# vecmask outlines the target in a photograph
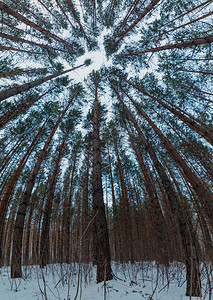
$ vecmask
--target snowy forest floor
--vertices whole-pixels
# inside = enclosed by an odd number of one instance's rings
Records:
[[[185,296],[186,285],[184,264],[178,263],[172,263],[168,269],[153,262],[143,262],[132,264],[124,264],[112,263],[114,279],[105,283],[95,284],[96,275],[95,268],[90,264],[73,264],[69,265],[63,264],[57,264],[49,265],[42,270],[37,266],[33,266],[23,267],[23,279],[10,279],[10,268],[3,267],[0,272],[0,300],[13,300],[17,299],[24,300],[40,300],[44,299],[53,300],[57,299],[64,300],[109,300],[125,299],[134,300],[161,300],[188,300],[191,298]],[[202,294],[202,298],[192,297],[192,299],[211,299],[210,290],[210,284],[207,278],[207,267],[201,268]],[[210,265],[208,272],[210,281],[213,285],[213,275],[210,271]]]

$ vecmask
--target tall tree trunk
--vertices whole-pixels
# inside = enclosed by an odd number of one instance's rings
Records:
[[[186,12],[171,20],[164,24],[163,23],[163,27],[172,22],[173,22],[178,19],[195,10],[201,7],[202,6],[203,6],[209,3],[209,5],[211,1],[212,3],[212,0],[208,0],[202,3],[197,6],[194,7]]]
[[[7,5],[4,3],[0,1],[0,10],[5,13],[12,16],[21,22],[22,22],[31,27],[45,35],[53,39],[70,47],[74,47],[73,46],[59,37],[47,30],[35,23],[31,21],[17,12],[12,9]]]
[[[74,27],[66,13],[61,4],[59,1],[60,0],[56,0],[56,2],[63,14],[73,29],[75,30],[75,27]]]
[[[0,128],[1,128],[5,125],[10,121],[18,116],[24,111],[32,105],[39,100],[48,93],[55,89],[58,85],[50,89],[49,90],[38,97],[29,102],[20,103],[20,104],[16,106],[16,108],[10,111],[9,111],[2,116],[0,118]]]
[[[52,208],[55,191],[55,187],[57,180],[57,178],[61,160],[63,155],[67,134],[66,134],[60,147],[58,155],[50,184],[48,192],[45,206],[44,210],[44,214],[42,224],[40,243],[40,265],[42,269],[45,266],[50,263],[49,255],[50,255],[49,249],[50,243],[50,239],[49,235],[50,229],[50,224],[52,212]]]
[[[146,166],[142,155],[139,151],[136,146],[132,135],[124,122],[125,127],[127,131],[132,145],[134,150],[142,172],[144,177],[145,185],[149,198],[149,205],[151,210],[152,224],[156,233],[157,243],[157,248],[160,254],[158,254],[160,263],[168,264],[168,259],[166,256],[166,246],[165,248],[166,240],[166,231],[165,222],[158,199],[157,193],[155,188],[154,187],[148,171],[148,166]]]
[[[43,55],[45,55],[45,53],[41,52],[30,51],[22,49],[12,47],[6,46],[0,44],[0,49],[3,50],[14,51],[18,52],[22,52],[30,54]]]
[[[0,173],[5,169],[3,168],[7,167],[7,163],[12,160],[12,157],[14,157],[18,149],[24,140],[25,139],[25,135],[22,135],[17,141],[14,145],[8,152],[0,164]],[[2,177],[2,174],[1,175]]]
[[[38,197],[37,194],[39,187],[39,186],[43,172],[41,172],[41,174],[38,180],[37,186],[35,191],[32,196],[32,201],[30,206],[30,210],[26,226],[27,231],[26,234],[26,240],[25,245],[24,256],[23,261],[26,266],[29,262],[29,258],[30,250],[29,252],[30,244],[30,233],[31,223],[35,206],[38,199],[36,198]]]
[[[108,148],[108,155],[109,165],[110,177],[111,187],[112,199],[113,217],[113,225],[114,243],[114,255],[116,260],[121,261],[121,256],[120,258],[121,252],[121,245],[119,229],[118,220],[117,206],[116,203],[114,187],[113,176],[112,172],[111,159],[109,151],[109,146]]]
[[[139,17],[134,20],[134,21],[120,37],[115,41],[114,45],[118,44],[127,34],[129,32],[139,23],[142,19],[143,18],[155,7],[158,2],[160,2],[160,0],[152,0],[152,1],[143,11],[139,16]]]
[[[29,157],[37,143],[42,130],[46,122],[45,121],[43,125],[40,129],[34,138],[32,142],[28,148],[25,154],[21,160],[19,164],[9,181],[5,192],[1,200],[0,209],[0,248],[2,248],[2,242],[4,226],[7,209],[13,193],[14,189],[23,169]],[[0,266],[2,263],[2,257],[0,257]],[[1,253],[3,251],[1,250],[0,250]]]
[[[159,103],[164,107],[170,111],[177,117],[186,124],[193,130],[199,134],[210,143],[213,145],[213,129],[210,127],[204,124],[200,121],[192,117],[190,114],[186,113],[189,117],[185,116],[183,111],[178,108],[177,106],[173,105],[171,106],[155,97],[144,90],[141,89],[127,80],[122,77],[123,80],[147,96],[151,98],[155,101]],[[122,91],[128,96],[126,92],[121,88]],[[198,121],[201,125],[197,124]]]
[[[125,26],[130,16],[140,1],[141,0],[136,0],[131,4],[130,8],[129,8],[127,13],[125,17],[122,21],[120,26],[123,26],[121,27]],[[144,0],[141,4],[140,6],[142,6],[145,2],[147,0]]]
[[[13,246],[12,256],[11,269],[11,278],[18,278],[22,277],[21,264],[22,244],[24,225],[25,218],[31,195],[40,167],[52,139],[58,127],[62,120],[72,101],[74,97],[74,95],[69,102],[65,109],[57,121],[56,124],[47,139],[43,148],[40,153],[28,182],[26,186],[25,192],[23,196],[22,202],[20,204],[17,215],[15,225],[14,231]]]
[[[212,15],[213,13],[212,11],[208,13],[202,16],[201,16],[198,18],[186,23],[179,26],[171,29],[167,31],[166,31],[159,35],[154,37],[154,38],[159,37],[160,37],[165,34],[169,34],[167,33],[174,31],[178,29],[186,26],[192,24],[197,21],[201,21],[200,20]]]
[[[9,266],[10,264],[11,247],[12,241],[13,231],[14,227],[15,217],[17,210],[18,205],[22,197],[23,193],[22,188],[18,188],[16,194],[15,193],[15,198],[9,213],[7,213],[8,215],[7,221],[5,223],[5,228],[3,236],[4,237],[4,241],[2,244],[2,249],[4,249],[2,258],[3,264],[4,265]]]
[[[67,3],[70,8],[73,15],[80,28],[80,30],[83,34],[88,43],[90,44],[90,41],[87,35],[86,34],[84,29],[79,18],[73,3],[72,0],[66,0]]]
[[[13,41],[19,43],[25,43],[30,45],[35,46],[46,49],[51,49],[57,51],[59,51],[67,53],[68,51],[63,50],[58,48],[53,47],[46,44],[42,44],[31,41],[15,36],[3,33],[0,32],[0,37],[12,40]]]
[[[88,146],[87,153],[86,164],[86,168],[84,178],[84,182],[82,200],[82,238],[83,236],[82,245],[82,258],[85,262],[89,263],[89,238],[91,230],[87,227],[89,227],[89,203],[88,199],[89,187],[89,179],[90,159],[90,150]]]
[[[4,72],[0,72],[0,78],[13,76],[17,75],[17,76],[19,75],[31,73],[43,71],[46,71],[50,68],[37,68],[33,69],[25,70],[14,71]]]
[[[118,164],[119,174],[121,186],[121,208],[123,223],[124,229],[122,230],[123,236],[123,245],[126,250],[127,250],[126,255],[124,258],[126,262],[131,261],[133,264],[134,260],[133,254],[132,235],[132,230],[131,217],[130,212],[128,195],[125,181],[124,176],[124,174],[120,157],[116,138],[114,138],[114,146]]]
[[[178,133],[176,129],[172,126],[161,116],[160,116],[164,121],[177,135],[184,143],[189,148],[190,152],[191,152],[198,158],[200,165],[201,165],[207,170],[208,174],[205,174],[211,179],[213,176],[213,168],[212,161],[209,161],[209,159],[198,151],[194,146],[192,140],[190,144],[183,136]],[[180,129],[178,130],[181,131],[182,134],[184,134]]]
[[[17,95],[32,88],[50,80],[58,77],[83,66],[86,64],[82,64],[78,66],[70,69],[53,74],[30,82],[26,83],[22,85],[5,90],[1,91],[0,94],[0,102],[12,96]]]
[[[150,52],[157,52],[166,50],[171,49],[182,49],[188,47],[197,46],[195,45],[209,44],[213,42],[213,35],[207,35],[209,36],[194,39],[192,40],[181,42],[178,43],[161,46],[154,48],[152,48],[145,50],[132,53],[125,54],[123,55],[124,57],[129,56],[138,55]]]
[[[61,22],[58,17],[53,14],[51,10],[46,6],[48,5],[46,5],[40,0],[38,0],[39,3],[53,16],[58,22],[59,23],[61,24]]]
[[[72,206],[73,188],[76,165],[77,155],[78,153],[76,148],[73,155],[73,163],[71,173],[70,184],[69,189],[69,193],[66,198],[64,204],[63,218],[64,222],[64,235],[63,233],[64,239],[64,254],[65,258],[64,259],[66,263],[70,263],[71,259],[70,242],[70,234],[71,220],[72,214],[71,209],[72,211]]]
[[[122,104],[130,119],[133,123],[143,143],[151,158],[158,173],[163,187],[166,194],[170,209],[173,216],[174,217],[170,216],[172,224],[176,225],[173,219],[177,219],[182,243],[185,256],[185,261],[187,272],[187,289],[186,294],[188,295],[191,290],[191,296],[201,296],[201,287],[199,267],[199,259],[197,254],[196,243],[196,238],[190,230],[186,215],[182,208],[180,206],[178,196],[171,182],[158,158],[152,145],[144,136],[140,128],[127,107],[122,100],[116,89],[112,86],[119,100]],[[188,289],[192,286],[192,290]],[[194,275],[191,277],[192,273]]]
[[[110,262],[110,254],[109,241],[108,230],[106,221],[105,208],[103,199],[102,178],[102,170],[100,142],[100,137],[99,133],[100,127],[99,106],[98,101],[98,95],[97,91],[98,87],[97,79],[95,79],[95,91],[94,112],[93,135],[93,180],[92,178],[93,187],[93,244],[94,242],[93,249],[95,256],[95,262],[97,265],[97,283],[107,280],[112,280],[112,272]]]
[[[156,133],[164,144],[171,154],[171,155],[175,161],[182,169],[186,177],[188,182],[190,182],[193,188],[201,201],[201,202],[206,214],[208,217],[212,227],[213,229],[213,196],[211,192],[207,186],[201,182],[201,181],[197,176],[189,167],[185,161],[181,156],[179,153],[170,142],[163,134],[160,130],[148,116],[134,100],[129,96],[128,97],[130,101],[131,101],[138,111],[146,120]]]

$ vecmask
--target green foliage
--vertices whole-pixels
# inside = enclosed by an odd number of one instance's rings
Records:
[[[69,76],[64,76],[56,79],[56,83],[61,86],[61,85],[65,87],[67,87],[69,85],[70,81]]]
[[[115,37],[114,39],[111,35],[106,35],[104,38],[104,46],[107,58],[108,58],[112,55],[117,52],[118,48],[118,47],[117,43],[116,45],[114,45],[115,41]]]
[[[57,72],[60,72],[64,70],[64,67],[62,63],[57,62],[57,63],[54,64],[54,68],[55,68]]]
[[[88,66],[92,63],[92,60],[90,59],[86,59],[84,63],[87,67]]]

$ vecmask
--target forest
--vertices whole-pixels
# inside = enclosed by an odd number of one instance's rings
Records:
[[[207,284],[208,299],[211,299],[213,287],[213,113],[213,0],[195,0],[38,0],[2,0],[0,4],[0,225],[0,269],[7,268],[10,280],[24,279],[24,269],[36,268],[40,273],[52,266],[77,265],[86,274],[88,266],[95,269],[95,283],[105,285],[116,278],[113,266],[145,264],[147,268],[154,263],[158,271],[160,267],[169,272],[171,264],[180,263],[185,273],[185,296],[206,299],[202,285],[204,277]],[[42,299],[50,299],[44,290]],[[154,299],[152,292],[148,299]]]

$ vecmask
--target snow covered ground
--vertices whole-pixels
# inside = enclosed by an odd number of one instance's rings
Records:
[[[61,265],[59,264],[50,265],[42,271],[36,266],[23,267],[24,279],[10,279],[10,270],[7,266],[1,269],[0,278],[0,300],[37,300],[44,299],[53,300],[57,299],[64,300],[109,300],[116,300],[121,299],[128,300],[161,300],[188,300],[191,298],[185,296],[186,287],[184,266],[181,264],[173,263],[168,270],[161,266],[157,267],[155,263],[142,262],[144,263],[126,264],[112,264],[113,270],[115,276],[113,280],[103,283],[95,284],[95,268],[90,265],[82,264]],[[210,300],[209,290],[209,286],[206,279],[206,268],[202,268],[202,298],[198,298]],[[193,300],[197,298],[192,296]]]

